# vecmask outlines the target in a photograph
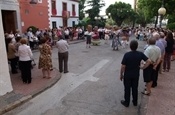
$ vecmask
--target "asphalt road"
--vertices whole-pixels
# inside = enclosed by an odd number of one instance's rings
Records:
[[[69,54],[69,73],[65,74],[62,74],[62,78],[52,87],[29,101],[25,103],[19,107],[5,114],[6,115],[138,115],[138,107],[134,107],[131,102],[129,108],[126,108],[119,103],[123,98],[124,90],[123,83],[119,79],[119,72],[121,64],[121,60],[125,52],[130,50],[129,47],[125,49],[119,49],[119,51],[113,51],[110,45],[104,44],[103,40],[100,46],[93,46],[90,48],[86,48],[85,42],[70,45]],[[58,61],[57,50],[55,47],[53,50],[53,63],[54,67],[58,68]],[[139,88],[139,92],[143,90],[144,83],[142,77],[142,72],[141,74]],[[34,58],[37,63],[38,60],[39,52],[34,52]],[[139,46],[140,51],[143,47],[143,42],[141,42]],[[139,104],[141,102],[140,97],[141,97],[141,93],[139,93]]]

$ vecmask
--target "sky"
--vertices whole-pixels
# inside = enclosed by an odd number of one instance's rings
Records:
[[[109,6],[111,5],[109,4],[114,4],[115,2],[119,2],[119,1],[131,4],[133,9],[134,1],[135,0],[104,0],[105,2],[105,6],[101,9],[102,11],[101,10],[100,15],[105,15],[105,11],[108,7]]]

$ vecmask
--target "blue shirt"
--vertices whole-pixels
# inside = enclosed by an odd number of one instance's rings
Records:
[[[163,55],[165,52],[165,46],[160,39],[158,40],[157,40],[155,45],[159,47],[161,51],[161,55]]]

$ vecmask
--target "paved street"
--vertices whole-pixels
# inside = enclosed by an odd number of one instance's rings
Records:
[[[124,90],[123,83],[119,79],[120,63],[124,53],[129,50],[129,48],[125,49],[121,49],[118,51],[113,51],[111,47],[107,45],[102,42],[100,46],[93,46],[89,49],[86,49],[85,42],[75,44],[71,44],[69,52],[69,73],[63,74],[61,79],[52,87],[29,101],[21,106],[12,111],[5,114],[6,115],[137,115],[138,111],[138,107],[134,107],[131,103],[129,108],[126,108],[121,105],[119,101],[123,99],[123,94]],[[58,62],[57,49],[53,49],[53,63],[54,67],[58,68]],[[140,80],[139,92],[142,92],[144,84],[141,75]],[[34,58],[37,63],[38,60],[39,52],[34,52]],[[142,41],[139,47],[140,49],[144,46]],[[139,93],[139,105],[140,101],[141,93]]]

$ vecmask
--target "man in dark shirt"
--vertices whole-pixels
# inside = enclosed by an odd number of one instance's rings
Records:
[[[130,90],[132,87],[132,91],[133,101],[132,101],[134,106],[137,106],[138,94],[138,84],[140,72],[140,66],[141,60],[144,60],[146,63],[144,67],[145,69],[151,62],[142,52],[136,51],[138,47],[138,42],[136,40],[132,40],[130,43],[130,47],[131,51],[127,52],[124,56],[121,63],[120,79],[121,81],[124,80],[124,89],[125,93],[124,94],[124,99],[126,100],[121,100],[121,104],[125,106],[126,107],[128,107],[130,102]]]

